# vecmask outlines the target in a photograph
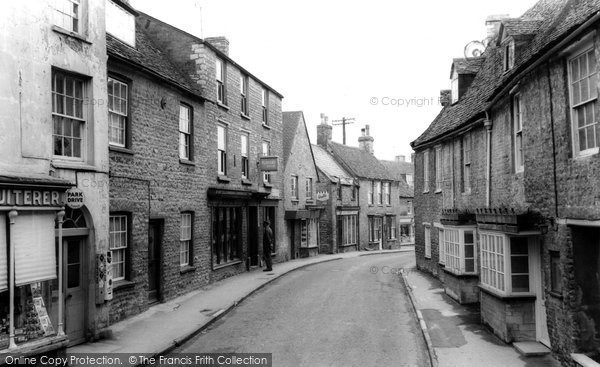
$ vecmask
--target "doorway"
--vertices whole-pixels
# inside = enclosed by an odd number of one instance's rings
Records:
[[[161,253],[160,251],[162,239],[162,221],[158,220],[152,220],[149,222],[148,241],[148,300],[150,304],[159,302],[160,298],[160,263]]]
[[[531,254],[534,291],[536,295],[535,306],[536,336],[536,340],[550,348],[551,348],[550,340],[547,325],[547,316],[545,302],[546,297],[543,284],[542,261],[542,254],[540,240],[532,236],[529,240],[529,253]]]
[[[86,301],[87,284],[85,264],[85,239],[80,237],[70,237],[63,240],[63,254],[65,255],[63,259],[65,292],[65,313],[66,317],[65,324],[65,331],[69,339],[69,346],[79,344],[86,341],[85,329]]]
[[[260,258],[259,254],[258,241],[258,230],[259,226],[258,219],[258,207],[254,206],[249,207],[248,242],[248,249],[249,265],[252,267],[258,266]]]

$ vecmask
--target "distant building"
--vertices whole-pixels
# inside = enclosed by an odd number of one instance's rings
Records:
[[[327,149],[327,145],[331,140],[331,134],[332,126],[327,124],[327,116],[321,115],[322,122],[318,127],[318,144],[312,146],[313,151],[320,178],[320,182],[318,186],[317,198],[319,205],[324,205],[325,209],[320,221],[320,236],[321,240],[320,253],[341,253],[359,250],[359,214],[361,209],[359,205],[359,188],[358,181],[339,164]]]
[[[283,151],[284,169],[283,178],[284,186],[285,232],[284,236],[287,241],[290,251],[289,258],[294,259],[300,257],[316,256],[319,252],[320,240],[319,231],[321,212],[324,208],[317,200],[317,189],[320,181],[302,110],[292,112],[283,112]]]
[[[400,237],[400,241],[401,245],[414,245],[414,211],[413,207],[414,195],[413,179],[414,175],[414,169],[413,162],[406,162],[404,156],[398,156],[395,161],[381,161],[391,175],[392,174],[399,183],[399,210],[398,214]]]

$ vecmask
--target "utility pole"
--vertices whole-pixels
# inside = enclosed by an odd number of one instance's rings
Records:
[[[344,117],[340,120],[336,120],[332,121],[332,125],[335,126],[339,126],[340,124],[343,128],[343,144],[346,145],[346,125],[350,124],[355,123],[355,118],[346,118]]]

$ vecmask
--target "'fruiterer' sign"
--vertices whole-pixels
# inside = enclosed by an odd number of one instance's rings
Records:
[[[274,172],[278,171],[278,157],[274,156],[263,156],[259,158],[260,165],[259,167],[260,171],[265,172]]]
[[[0,206],[62,206],[64,201],[61,192],[49,190],[28,190],[6,189],[0,189]]]

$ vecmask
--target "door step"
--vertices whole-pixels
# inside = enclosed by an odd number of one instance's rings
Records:
[[[521,342],[515,342],[511,345],[522,355],[526,357],[542,356],[547,355],[551,353],[550,349],[544,345],[538,342],[532,341],[525,341]]]

